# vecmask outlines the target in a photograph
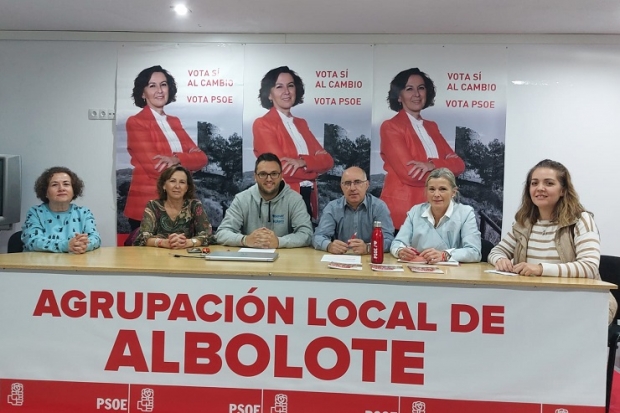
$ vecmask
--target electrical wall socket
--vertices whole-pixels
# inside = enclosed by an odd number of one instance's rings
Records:
[[[115,110],[113,109],[88,109],[88,119],[91,120],[111,120],[115,119]]]

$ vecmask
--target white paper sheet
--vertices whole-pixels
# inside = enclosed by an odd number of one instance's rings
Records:
[[[483,272],[489,273],[493,273],[502,275],[513,276],[517,276],[518,274],[510,272],[507,272],[495,270],[486,270]]]
[[[433,265],[446,266],[458,266],[461,264],[457,261],[449,261],[445,262],[441,261],[443,262],[437,262],[432,264]],[[398,259],[398,262],[401,262],[413,265],[419,265],[426,266],[430,264],[409,261]]]
[[[334,262],[348,264],[361,264],[361,256],[357,255],[338,255],[326,254],[322,256],[321,262]]]
[[[239,252],[247,252],[266,253],[272,253],[276,252],[276,249],[271,249],[251,248],[241,248],[240,247]]]

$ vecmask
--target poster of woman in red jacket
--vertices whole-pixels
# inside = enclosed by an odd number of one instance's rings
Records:
[[[144,109],[127,119],[126,125],[127,137],[127,148],[133,170],[130,186],[124,211],[132,229],[139,227],[147,202],[158,197],[156,183],[161,171],[170,166],[180,164],[192,171],[199,170],[207,165],[207,156],[192,140],[177,117],[166,114],[163,107],[176,100],[177,86],[174,77],[159,65],[143,69],[135,79],[132,95],[135,105]]]
[[[421,115],[422,110],[433,105],[436,93],[433,80],[417,68],[411,68],[398,73],[391,81],[387,99],[391,110],[398,112],[395,116],[383,122],[380,129],[380,153],[386,173],[381,198],[388,206],[396,229],[403,224],[408,210],[414,205],[426,202],[425,183],[428,173],[434,169],[444,167],[449,169],[457,176],[465,170],[465,163],[453,150],[442,135],[436,123],[425,119]]]
[[[303,196],[311,216],[316,219],[318,215],[318,191],[316,179],[321,174],[330,170],[334,164],[333,158],[321,145],[310,130],[305,119],[292,116],[291,108],[303,102],[305,89],[302,79],[292,70],[285,66],[281,66],[268,71],[262,79],[259,93],[259,97],[262,107],[269,110],[265,115],[255,120],[252,127],[253,135],[253,149],[255,156],[268,152],[276,154],[282,162],[284,181]]]

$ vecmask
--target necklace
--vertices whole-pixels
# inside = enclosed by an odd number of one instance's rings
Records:
[[[546,236],[548,232],[549,233],[554,229],[552,220],[547,219],[538,219],[536,223],[540,227],[541,235]]]

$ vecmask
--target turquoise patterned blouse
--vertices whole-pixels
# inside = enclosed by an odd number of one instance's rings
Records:
[[[23,225],[21,238],[24,244],[24,251],[69,252],[69,242],[76,234],[83,233],[88,235],[88,241],[87,252],[101,247],[101,239],[96,227],[94,216],[88,208],[71,203],[68,211],[60,212],[51,211],[47,202],[30,208]]]

